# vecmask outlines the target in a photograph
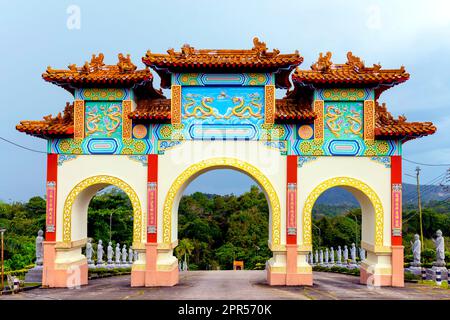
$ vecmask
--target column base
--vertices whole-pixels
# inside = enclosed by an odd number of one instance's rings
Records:
[[[313,286],[313,277],[312,273],[293,273],[273,272],[270,268],[266,270],[267,274],[267,282],[269,286]]]
[[[404,287],[404,247],[402,246],[392,246],[392,286],[395,287]]]
[[[134,264],[132,268],[131,281],[131,287],[146,287],[173,286],[179,283],[178,261],[176,260],[169,264],[165,264],[158,267],[157,263],[158,257],[157,243],[145,243],[145,262]]]
[[[43,245],[44,249],[44,258],[42,280],[42,286],[46,288],[73,288],[88,284],[88,267],[86,259],[84,257],[80,259],[71,261],[58,261],[57,259],[56,242],[52,241],[44,241]]]
[[[174,286],[178,284],[179,280],[179,272],[177,267],[169,271],[157,271],[151,270],[153,271],[143,270],[132,270],[131,277],[131,287],[159,287]]]
[[[392,275],[374,274],[374,273],[367,270],[366,270],[365,266],[361,265],[360,270],[360,283],[363,284],[375,286],[392,286]]]

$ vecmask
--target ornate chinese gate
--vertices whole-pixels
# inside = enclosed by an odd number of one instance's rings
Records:
[[[403,286],[403,251],[401,231],[401,150],[404,141],[434,133],[436,129],[431,123],[408,123],[403,116],[396,120],[378,100],[383,91],[408,79],[409,75],[404,69],[384,70],[379,64],[368,67],[349,51],[345,64],[333,64],[330,53],[321,55],[308,71],[298,68],[304,59],[297,53],[282,54],[277,50],[270,51],[256,37],[251,50],[198,50],[185,44],[178,53],[171,48],[165,55],[148,52],[141,60],[161,76],[161,87],[172,90],[170,100],[153,87],[153,76],[148,68],[138,70],[129,57],[120,54],[117,65],[105,65],[102,53],[80,67],[73,65],[63,70],[47,69],[42,78],[69,91],[75,97],[57,117],[46,116],[42,121],[21,121],[17,130],[48,140],[47,185],[47,218],[43,284],[50,287],[67,287],[72,268],[79,268],[79,284],[87,284],[87,262],[81,251],[87,239],[87,205],[97,191],[111,184],[121,189],[130,197],[133,209],[133,248],[139,252],[139,259],[132,264],[131,286],[170,286],[178,283],[178,262],[172,251],[177,245],[177,214],[180,197],[188,183],[203,172],[217,168],[229,168],[243,172],[253,178],[265,193],[270,209],[269,246],[274,255],[267,263],[267,278],[270,285],[313,285],[312,268],[306,256],[312,249],[311,212],[315,201],[325,190],[339,185],[356,195],[362,209],[362,246],[367,252],[367,259],[361,264],[361,282],[366,283],[369,278],[381,285]],[[294,85],[281,100],[276,98],[276,89],[288,89]]]

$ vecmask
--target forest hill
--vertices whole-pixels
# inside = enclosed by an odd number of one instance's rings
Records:
[[[175,250],[177,257],[182,261],[186,255],[190,270],[203,269],[232,269],[232,260],[243,260],[246,269],[265,269],[265,262],[272,256],[268,246],[268,232],[269,210],[265,195],[254,185],[249,191],[238,196],[234,195],[209,195],[197,192],[182,197],[179,207],[179,244]],[[34,239],[37,231],[45,227],[45,200],[40,197],[33,197],[28,202],[0,203],[0,225],[6,227],[5,240],[5,270],[18,270],[32,264],[35,258],[34,247]],[[111,223],[112,239],[128,246],[132,243],[132,211],[131,204],[127,196],[117,189],[110,189],[99,193],[91,200],[88,212],[88,236],[96,240],[101,239],[106,240],[110,238],[110,217]],[[313,227],[313,248],[342,245],[360,240],[361,209],[343,207],[330,209],[330,205],[315,204],[313,224],[319,228]],[[432,201],[424,204],[423,217],[425,244],[423,255],[425,259],[434,257],[432,238],[434,230],[441,229],[445,235],[450,233],[450,203],[446,201]],[[403,227],[405,251],[405,258],[410,259],[410,241],[419,230],[418,216],[414,207],[405,206],[403,212]]]

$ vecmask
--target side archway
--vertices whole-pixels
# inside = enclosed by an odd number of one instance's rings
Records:
[[[303,225],[302,234],[303,246],[311,249],[312,243],[312,210],[315,203],[318,198],[322,193],[331,188],[340,186],[349,188],[350,191],[355,189],[360,192],[369,199],[374,211],[374,240],[375,248],[379,248],[383,247],[384,235],[383,237],[384,217],[384,210],[380,199],[374,190],[365,183],[357,179],[349,177],[336,177],[324,181],[317,186],[313,190],[309,195],[306,201],[303,209],[302,220]]]
[[[131,202],[133,210],[133,246],[139,246],[142,241],[142,228],[143,214],[138,195],[129,184],[118,178],[106,175],[99,175],[84,179],[75,186],[70,192],[66,198],[63,210],[63,224],[62,241],[67,246],[71,246],[72,236],[72,212],[73,206],[80,194],[89,188],[97,186],[94,193],[104,186],[112,185],[121,189],[129,198]]]
[[[190,180],[192,180],[202,173],[210,169],[228,168],[240,171],[252,177],[260,186],[266,195],[268,201],[271,218],[271,244],[272,249],[281,247],[281,210],[279,198],[276,191],[267,177],[256,167],[248,163],[235,158],[229,158],[224,157],[220,158],[214,158],[201,161],[190,166],[179,175],[172,184],[165,199],[163,207],[162,232],[162,241],[164,245],[171,245],[172,241],[172,215],[177,213],[173,205],[177,205],[176,200]]]

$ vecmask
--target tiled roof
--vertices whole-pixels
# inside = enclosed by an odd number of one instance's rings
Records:
[[[73,135],[73,104],[67,103],[62,116],[60,112],[56,117],[52,117],[51,115],[45,116],[43,120],[37,121],[21,121],[20,124],[16,126],[16,129],[21,132],[24,132],[31,135],[43,138],[52,137],[68,137]]]
[[[147,82],[151,82],[153,77],[149,69],[137,70],[137,67],[131,62],[130,55],[124,56],[121,54],[118,55],[119,62],[115,65],[105,65],[103,61],[104,56],[101,52],[98,56],[93,55],[90,62],[86,62],[82,67],[78,67],[74,64],[68,66],[68,69],[58,70],[48,67],[45,73],[42,74],[43,79],[47,81],[58,85],[73,93],[75,87],[103,86],[114,87],[131,87],[137,84],[140,85]]]
[[[145,64],[153,68],[161,77],[161,87],[166,88],[170,87],[170,72],[190,72],[211,71],[218,72],[222,71],[231,72],[233,71],[272,72],[278,71],[277,76],[277,85],[281,88],[285,88],[290,86],[288,79],[289,75],[293,68],[301,63],[303,59],[297,51],[292,54],[280,54],[279,50],[275,49],[271,52],[269,52],[265,43],[260,42],[258,38],[253,38],[254,47],[249,50],[206,49],[196,49],[187,44],[182,47],[180,52],[175,52],[174,49],[169,49],[166,54],[157,54],[153,53],[149,50],[142,59]]]
[[[146,100],[138,101],[137,104],[136,110],[132,112],[128,115],[129,118],[135,120],[167,120],[171,118],[171,99],[152,99],[150,100]]]
[[[315,120],[316,116],[315,112],[311,108],[311,104],[306,102],[303,103],[293,99],[277,99],[276,102],[276,118],[275,118],[277,122],[287,121],[291,120],[292,121],[300,121],[298,120],[310,121]]]
[[[383,139],[406,138],[405,141],[435,133],[437,129],[432,122],[406,122],[406,116],[400,116],[395,120],[391,113],[388,111],[384,102],[381,106],[377,101],[376,106],[376,119],[375,134],[378,139]]]
[[[410,75],[406,72],[403,66],[399,69],[381,69],[381,65],[375,64],[371,67],[366,67],[361,59],[355,56],[350,52],[347,53],[347,62],[344,64],[334,64],[331,60],[332,53],[328,51],[325,56],[321,53],[317,61],[311,66],[311,70],[304,70],[296,69],[292,76],[293,82],[302,85],[313,85],[317,87],[333,85],[344,85],[346,86],[361,85],[379,86],[375,89],[377,99],[382,92],[392,86],[408,80]]]

